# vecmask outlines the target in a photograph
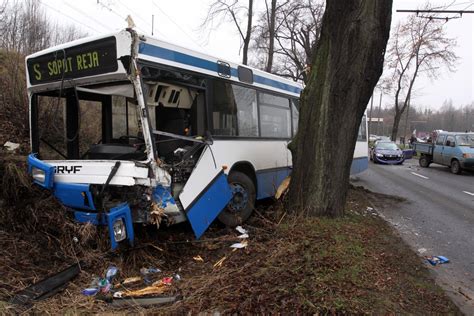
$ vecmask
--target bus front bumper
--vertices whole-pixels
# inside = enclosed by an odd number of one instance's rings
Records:
[[[93,200],[92,194],[88,184],[62,183],[54,183],[54,166],[46,163],[38,159],[33,153],[28,156],[28,172],[33,178],[34,183],[46,189],[50,190],[59,201],[74,212],[75,220],[81,223],[91,223],[95,225],[102,225],[108,227],[112,251],[118,247],[119,243],[128,240],[129,244],[133,246],[134,240],[134,231],[131,211],[128,203],[122,203],[108,210],[101,212],[96,209]]]

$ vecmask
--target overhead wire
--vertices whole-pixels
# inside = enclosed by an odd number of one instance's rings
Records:
[[[64,16],[81,25],[91,30],[95,33],[98,31],[92,27],[87,25],[80,21],[65,13],[60,11],[57,9],[47,4],[43,1],[41,3],[50,9],[60,14],[60,15]]]
[[[101,22],[90,15],[86,13],[78,8],[73,6],[66,1],[64,1],[64,5],[65,3],[67,6],[81,14],[83,16],[87,18],[95,23],[99,25],[103,28],[108,32],[114,30],[109,26],[105,25]]]
[[[150,26],[150,29],[154,28],[154,26],[148,22],[143,18],[140,15],[140,14],[133,10],[129,7],[124,4],[121,0],[118,0],[118,1],[124,8],[128,10],[132,13],[140,20],[149,26]],[[156,30],[157,33],[166,38],[167,37],[165,34],[158,30]],[[151,33],[153,32],[149,32],[147,33]]]
[[[177,23],[175,22],[173,18],[172,18],[163,10],[155,3],[155,0],[152,0],[152,4],[172,23],[185,35],[189,38],[192,42],[200,47],[202,47],[202,45],[200,44],[190,35]]]
[[[100,1],[97,1],[97,4],[108,10],[108,11],[112,13],[118,17],[123,20],[126,20],[126,17],[124,17],[120,14],[107,5]],[[140,27],[138,26],[136,26],[137,29],[144,33],[148,33]]]

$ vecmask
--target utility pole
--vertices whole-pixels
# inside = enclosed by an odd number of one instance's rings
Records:
[[[416,15],[422,18],[435,19],[446,20],[446,22],[451,19],[458,18],[462,18],[463,13],[464,14],[474,14],[474,10],[432,10],[426,9],[422,10],[416,9],[401,9],[396,11],[396,12],[405,13],[416,13]],[[457,14],[460,16],[446,16],[444,17],[436,16],[436,14]],[[431,15],[425,16],[420,16],[420,14],[429,14],[431,13],[435,14],[435,16]]]
[[[372,93],[371,99],[371,103],[369,115],[369,119],[368,122],[369,122],[368,127],[368,131],[369,137],[372,132],[372,126],[371,128],[372,123],[373,103],[374,93]]]
[[[377,131],[377,135],[380,135],[379,132],[380,119],[381,111],[382,97],[383,91],[381,88],[380,95],[379,107],[378,114]],[[383,126],[382,127],[382,135],[383,133]],[[383,124],[383,122],[381,123]]]
[[[153,37],[154,33],[154,16],[152,13],[152,27],[151,34]]]

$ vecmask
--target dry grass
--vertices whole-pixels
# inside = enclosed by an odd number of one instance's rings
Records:
[[[176,226],[156,231],[155,226],[148,229],[137,229],[137,243],[135,248],[123,249],[116,253],[109,253],[107,232],[90,225],[80,225],[69,219],[64,208],[45,192],[31,185],[22,165],[7,163],[3,165],[1,198],[5,201],[1,211],[0,248],[0,301],[7,301],[14,293],[55,272],[79,260],[86,262],[81,274],[62,292],[29,308],[0,304],[0,313],[108,313],[127,312],[149,313],[157,309],[136,306],[120,309],[113,308],[103,301],[81,295],[81,290],[88,286],[93,277],[101,274],[111,263],[120,268],[119,280],[138,275],[140,267],[157,267],[163,271],[160,277],[171,276],[178,272],[182,278],[170,287],[165,295],[180,295],[184,298],[175,304],[159,307],[160,314],[182,314],[218,311],[222,313],[375,313],[379,314],[406,313],[422,314],[457,313],[456,309],[432,280],[418,257],[409,249],[384,221],[366,211],[369,192],[352,188],[347,206],[348,216],[339,219],[313,218],[288,214],[281,204],[261,205],[245,228],[249,230],[250,238],[248,248],[234,251],[229,246],[238,240],[236,231],[214,224],[201,240],[195,241],[189,225]],[[215,267],[215,263],[225,257],[221,265]],[[198,256],[202,257],[203,262],[192,259]]]

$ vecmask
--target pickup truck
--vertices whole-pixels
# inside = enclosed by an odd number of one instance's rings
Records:
[[[459,174],[464,170],[469,170],[474,171],[474,133],[440,133],[436,139],[435,143],[413,143],[414,149],[417,153],[420,153],[419,163],[421,167],[429,167],[430,163],[435,163],[448,166],[450,167],[452,173]]]

